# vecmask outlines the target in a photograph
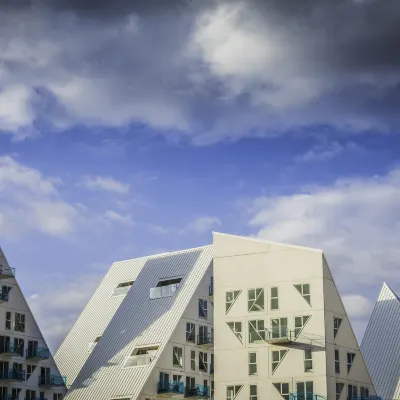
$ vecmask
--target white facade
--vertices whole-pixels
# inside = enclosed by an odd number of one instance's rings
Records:
[[[400,399],[400,299],[392,289],[385,283],[384,283],[371,316],[361,344],[361,349],[370,372],[373,381],[378,394],[385,400]]]
[[[114,263],[55,356],[58,366],[71,384],[66,400],[153,400],[165,398],[214,398],[220,400],[282,400],[342,400],[358,397],[370,398],[376,393],[322,251],[268,242],[254,239],[216,233],[211,246]],[[209,292],[211,277],[214,283],[213,297]],[[215,355],[215,375],[211,372]]]
[[[66,392],[64,379],[60,374],[54,362],[51,354],[16,280],[14,271],[8,263],[0,247],[0,284],[1,288],[0,301],[0,399],[14,400],[19,399],[33,400],[37,399],[60,400]]]

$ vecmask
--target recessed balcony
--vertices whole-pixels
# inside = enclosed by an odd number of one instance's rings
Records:
[[[0,265],[0,279],[4,279],[13,278],[15,277],[15,270],[16,269],[12,268],[2,265]]]
[[[4,347],[1,349],[0,350],[0,354],[4,356],[10,357],[17,356],[19,357],[23,357],[23,347],[8,343],[5,343]]]
[[[214,342],[213,334],[209,333],[201,335],[199,335],[197,337],[197,345],[201,347],[207,348],[211,348],[213,346]]]
[[[50,375],[48,376],[39,376],[38,383],[39,386],[44,387],[61,387],[66,386],[66,377],[58,375]]]
[[[208,386],[196,385],[195,386],[195,387],[190,388],[186,387],[185,390],[185,398],[191,398],[200,399],[209,398],[210,396],[210,389]]]
[[[3,381],[15,381],[20,382],[25,381],[25,372],[26,371],[22,370],[11,369],[7,371],[1,371],[0,374],[0,380]]]
[[[28,359],[34,361],[38,361],[45,360],[50,358],[50,353],[49,349],[45,348],[40,348],[36,349],[31,349],[26,350],[26,359]]]
[[[184,383],[182,382],[170,381],[162,381],[158,383],[158,388],[157,392],[160,398],[161,397],[177,397],[175,398],[183,397],[184,393]]]

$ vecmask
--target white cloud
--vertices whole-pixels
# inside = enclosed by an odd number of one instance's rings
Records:
[[[343,145],[337,142],[333,142],[331,143],[325,143],[314,146],[312,149],[301,155],[295,158],[296,162],[304,162],[327,161],[333,159],[347,152],[352,152],[361,151],[361,148],[357,144],[350,142],[343,144]]]
[[[78,184],[88,189],[95,190],[102,190],[116,193],[120,194],[124,194],[128,193],[130,188],[129,184],[124,183],[111,177],[107,176],[85,176]]]
[[[123,215],[116,212],[112,210],[107,210],[104,214],[104,218],[106,221],[110,221],[116,223],[127,226],[131,226],[133,225],[133,221],[131,215],[127,214],[128,215]]]
[[[342,297],[342,299],[346,309],[346,311],[351,318],[355,320],[361,320],[369,318],[373,307],[373,302],[364,296],[355,294],[356,295],[346,295]]]
[[[220,226],[221,226],[221,222],[219,218],[215,217],[205,216],[203,216],[198,218],[188,225],[187,230],[196,231],[194,232],[203,233],[209,231],[211,231],[213,227]]]

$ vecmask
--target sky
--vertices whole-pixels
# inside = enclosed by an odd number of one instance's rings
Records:
[[[107,1],[103,0],[1,0],[0,5],[0,243],[52,350],[57,348],[113,261],[210,244],[213,230],[324,249],[358,339],[362,336],[383,280],[399,293],[400,177],[400,60],[398,26],[400,3],[396,0],[301,0],[202,0]]]

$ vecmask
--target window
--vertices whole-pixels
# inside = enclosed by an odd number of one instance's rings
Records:
[[[242,334],[242,323],[240,322],[227,322],[227,324],[228,326],[239,340],[242,344],[243,343]]]
[[[54,393],[53,396],[53,400],[62,400],[62,396],[64,396],[60,393]]]
[[[193,350],[191,350],[191,370],[195,371],[196,369],[196,352]]]
[[[96,337],[92,343],[89,343],[89,348],[88,350],[90,354],[92,352],[94,348],[100,340],[102,336],[97,336],[99,337]]]
[[[352,400],[353,398],[357,398],[357,394],[358,390],[357,391],[357,386],[352,385],[348,385],[348,400]]]
[[[0,399],[7,399],[8,393],[8,387],[0,387]]]
[[[249,375],[257,375],[257,354],[253,352],[249,353]]]
[[[347,371],[349,372],[352,366],[355,356],[355,354],[353,353],[347,353]]]
[[[248,290],[248,310],[249,312],[262,311],[264,310],[264,289],[260,288],[256,289],[252,289]]]
[[[179,347],[173,347],[173,366],[183,368],[183,349]]]
[[[113,298],[115,296],[126,295],[134,283],[134,281],[126,281],[128,282],[123,282],[118,284],[116,288],[114,290],[112,294]]]
[[[312,316],[299,316],[295,317],[295,337],[297,338],[300,334],[304,327],[311,317]]]
[[[280,394],[285,400],[289,400],[290,396],[289,389],[289,383],[273,383],[274,387],[277,389]]]
[[[11,400],[17,400],[19,399],[19,395],[21,391],[21,389],[17,388],[12,388],[11,395]],[[5,396],[4,398],[6,398]]]
[[[257,400],[257,385],[250,385],[250,398],[248,399],[253,400]]]
[[[296,284],[298,285],[293,285],[307,302],[310,306],[311,305],[310,286],[309,284]]]
[[[265,340],[265,333],[264,320],[252,320],[254,321],[249,321],[249,343],[257,343],[264,342]]]
[[[186,325],[186,341],[195,343],[195,335],[196,337],[195,330],[195,324],[193,323],[187,322]]]
[[[340,400],[340,398],[344,388],[344,383],[336,382],[336,400]]]
[[[14,352],[22,357],[24,356],[24,339],[16,338],[14,338]]]
[[[226,292],[226,314],[227,314],[237,299],[241,292],[241,290],[236,290],[238,291],[232,291]]]
[[[127,357],[125,364],[125,367],[135,367],[147,365],[151,363],[154,359],[158,350],[158,346],[150,346],[152,347],[147,347],[137,348],[133,351],[131,356]]]
[[[26,393],[25,400],[36,400],[36,391],[30,390],[26,390]]]
[[[33,373],[36,367],[35,365],[27,365],[27,381]]]
[[[272,287],[270,290],[270,295],[271,293],[270,300],[270,306],[271,310],[278,310],[279,308],[278,289],[278,287]]]
[[[208,371],[208,354],[203,352],[199,352],[199,370],[206,372]]]
[[[208,318],[208,311],[207,300],[205,300],[199,299],[199,317],[206,319]]]
[[[211,381],[211,399],[213,400],[214,398],[214,381]]]
[[[156,287],[152,288],[150,288],[150,299],[155,299],[160,298],[169,297],[173,296],[179,287],[179,286],[182,279],[180,276],[180,278],[176,278],[166,279],[162,280],[157,283]]]
[[[273,318],[275,319],[271,319],[271,323],[272,337],[275,338],[287,337],[287,324],[288,326],[287,318]]]
[[[335,349],[335,372],[336,374],[340,374],[340,365],[339,350],[337,349]]]
[[[8,376],[9,370],[9,362],[4,361],[0,361],[0,376]]]
[[[360,387],[360,393],[361,399],[368,399],[369,397],[369,389],[364,387]]]
[[[20,313],[15,313],[15,320],[14,327],[15,331],[21,332],[25,332],[25,315]]]
[[[287,354],[288,350],[275,350],[277,351],[272,351],[272,372],[273,374],[285,356]]]
[[[13,363],[13,368],[12,370],[13,378],[15,378],[18,380],[25,380],[25,374],[23,368],[23,364],[21,363]]]
[[[234,400],[237,396],[241,389],[242,389],[243,385],[238,385],[234,386],[227,386],[227,394],[226,399],[229,400]]]
[[[312,351],[312,349],[310,348],[304,350],[304,371],[307,372],[312,372],[313,368]]]
[[[187,389],[190,389],[188,390],[195,388],[196,386],[195,382],[195,378],[187,376],[186,379],[186,385]]]
[[[39,400],[45,400],[45,392],[40,392],[39,396]]]
[[[334,337],[335,339],[337,334],[342,321],[343,320],[337,317],[335,317],[333,318],[334,326]]]
[[[7,330],[11,330],[12,328],[12,313],[8,311],[6,312],[5,329]]]
[[[10,337],[8,336],[0,336],[0,353],[6,353],[10,351]]]
[[[312,381],[308,381],[306,382],[298,382],[296,383],[297,393],[299,399],[308,400],[313,400],[314,396],[313,391],[313,383]]]

